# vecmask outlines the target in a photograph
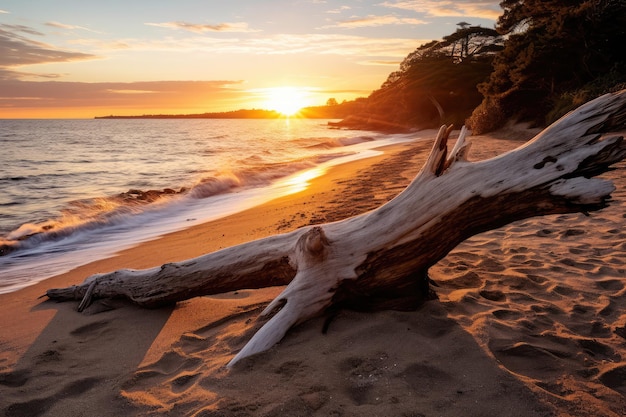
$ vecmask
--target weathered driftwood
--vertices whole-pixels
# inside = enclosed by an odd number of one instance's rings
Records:
[[[601,135],[624,129],[626,118],[626,91],[600,97],[569,114],[542,132],[524,146],[489,160],[470,162],[465,159],[469,148],[464,128],[451,152],[447,153],[447,140],[451,129],[444,127],[440,130],[426,164],[408,187],[393,200],[373,211],[342,221],[304,228],[232,247],[192,259],[146,270],[124,270],[90,276],[82,285],[47,291],[47,297],[57,300],[81,300],[80,311],[94,298],[125,297],[142,306],[155,307],[194,297],[246,288],[256,288],[290,284],[260,315],[270,318],[231,362],[270,348],[282,338],[291,326],[322,313],[331,306],[362,308],[411,308],[429,297],[428,269],[462,241],[475,234],[502,226],[516,220],[542,215],[599,210],[607,205],[614,187],[610,181],[592,178],[626,157],[626,145],[621,136]]]

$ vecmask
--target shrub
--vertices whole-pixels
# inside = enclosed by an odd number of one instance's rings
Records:
[[[504,125],[507,120],[506,114],[502,108],[500,100],[492,97],[484,100],[472,113],[465,123],[468,128],[472,130],[473,134],[481,134],[496,130]]]

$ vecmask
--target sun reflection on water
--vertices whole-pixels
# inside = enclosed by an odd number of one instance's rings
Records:
[[[326,172],[326,169],[322,167],[316,167],[288,177],[277,184],[277,188],[280,192],[281,195],[288,195],[303,191],[310,185],[310,181],[322,175]]]

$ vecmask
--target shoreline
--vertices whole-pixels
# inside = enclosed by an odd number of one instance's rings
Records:
[[[77,303],[57,303],[37,298],[49,288],[78,284],[91,274],[125,268],[150,268],[311,224],[334,221],[378,207],[403,190],[422,165],[431,146],[430,142],[392,145],[381,155],[332,167],[305,190],[220,219],[166,235],[12,293],[0,295],[0,408],[7,416],[36,415],[163,416],[167,415],[214,416],[329,416],[425,415],[574,416],[592,415],[616,417],[626,412],[626,333],[619,335],[626,325],[626,278],[625,243],[626,175],[623,168],[610,174],[617,186],[612,206],[591,216],[571,215],[529,219],[468,239],[431,270],[439,298],[414,312],[339,312],[323,336],[323,316],[295,327],[279,345],[228,370],[223,366],[254,332],[256,315],[282,288],[247,290],[184,301],[173,307],[147,311],[117,300],[97,302],[82,315],[75,311]],[[528,132],[509,132],[500,136],[474,136],[471,159],[487,159],[523,144]]]
[[[287,163],[289,169],[285,171],[277,170],[268,175],[276,178],[258,183],[244,179],[256,176],[245,174],[233,184],[229,175],[214,181],[207,181],[207,190],[210,194],[204,198],[195,196],[196,189],[203,193],[203,183],[177,192],[173,189],[151,190],[144,192],[151,195],[159,193],[167,198],[158,199],[153,203],[139,203],[138,213],[127,216],[125,210],[135,211],[134,194],[141,194],[141,190],[132,189],[128,192],[102,197],[106,208],[109,201],[113,202],[114,210],[96,211],[93,218],[83,219],[79,216],[90,215],[88,208],[76,214],[81,220],[74,224],[71,215],[68,220],[48,220],[54,224],[49,231],[41,226],[43,222],[33,224],[25,223],[18,229],[31,227],[36,231],[24,238],[11,238],[0,243],[0,262],[0,269],[4,270],[0,287],[0,293],[7,293],[60,274],[90,262],[113,256],[119,251],[159,237],[178,230],[182,230],[260,205],[279,197],[291,194],[306,186],[308,181],[334,166],[378,154],[378,148],[413,140],[421,140],[422,134],[413,139],[403,136],[378,137],[376,141],[369,138],[352,138],[338,146],[339,153],[331,153],[316,161],[313,165],[294,162]],[[126,202],[127,195],[131,195],[130,202]],[[173,198],[168,197],[175,194],[182,194]],[[222,185],[228,189],[219,190]],[[213,187],[218,188],[217,192],[212,191]],[[124,198],[122,204],[117,200]],[[137,200],[143,201],[140,195]]]
[[[145,269],[159,266],[165,263],[185,260],[227,247],[254,240],[278,233],[286,232],[308,224],[307,221],[324,222],[313,215],[330,202],[337,190],[336,182],[340,182],[346,173],[356,172],[362,167],[382,162],[400,149],[411,144],[390,145],[383,148],[383,154],[334,166],[320,176],[312,179],[307,189],[285,196],[279,197],[236,213],[166,234],[122,250],[112,255],[74,268],[12,292],[0,294],[0,317],[9,317],[18,312],[15,318],[27,313],[22,307],[40,303],[37,299],[44,294],[46,289],[69,286],[83,282],[90,275],[122,269]],[[7,334],[21,334],[17,325],[14,330],[10,326],[5,328]],[[310,219],[292,211],[300,208],[311,214]],[[254,225],[253,229],[243,231],[241,225]],[[8,320],[13,324],[20,320]]]

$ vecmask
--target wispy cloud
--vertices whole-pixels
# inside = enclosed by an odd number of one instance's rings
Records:
[[[172,42],[171,40],[167,41],[149,41],[133,39],[117,39],[113,40],[90,38],[81,38],[79,39],[74,39],[66,41],[68,44],[86,47],[92,50],[111,52],[122,50],[147,50],[170,49],[168,48],[155,47],[154,45],[158,45],[164,43]]]
[[[0,9],[0,14],[9,14],[10,12]]]
[[[5,80],[17,80],[27,78],[52,79],[60,78],[64,75],[60,74],[48,73],[36,73],[12,70],[8,68],[4,68],[0,67],[0,81]]]
[[[237,32],[241,33],[254,32],[258,31],[249,28],[248,23],[244,22],[225,23],[213,24],[200,24],[178,21],[174,22],[152,23],[145,23],[146,25],[151,26],[167,28],[177,30],[183,30],[196,33],[215,32]]]
[[[361,56],[365,59],[369,57],[384,57],[403,58],[411,51],[427,40],[422,40],[406,38],[378,38],[337,34],[278,34],[274,35],[233,38],[222,38],[206,36],[200,36],[185,38],[165,38],[156,40],[134,39],[119,39],[109,43],[98,40],[80,39],[72,43],[99,50],[104,54],[122,49],[133,51],[183,51],[195,51],[214,54],[271,55],[292,55],[297,54]]]
[[[395,38],[379,38],[333,34],[316,34],[294,35],[283,34],[259,39],[252,39],[237,45],[230,45],[230,49],[237,48],[242,52],[252,53],[281,54],[311,53],[323,55],[330,54],[348,56],[379,57],[403,57],[420,43],[415,39]]]
[[[117,83],[106,82],[98,83],[72,82],[39,82],[12,80],[0,81],[0,108],[27,107],[86,106],[147,108],[190,105],[189,100],[193,97],[199,97],[205,101],[206,97],[217,96],[223,97],[234,92],[233,87],[239,85],[242,81],[225,80],[207,81],[164,81]]]
[[[368,15],[370,16],[354,18],[338,22],[335,24],[324,26],[324,28],[338,27],[347,28],[351,28],[372,27],[390,25],[419,25],[428,23],[426,21],[414,18],[406,18],[389,15],[380,16]]]
[[[365,65],[384,66],[398,66],[403,61],[397,60],[392,60],[394,61],[388,60],[370,60],[366,61],[364,61],[360,62],[361,65]]]
[[[37,36],[45,36],[42,32],[36,30],[28,26],[20,25],[0,24],[0,29],[8,33],[12,33],[18,36],[17,33],[24,33]]]
[[[499,5],[499,1],[481,0],[444,0],[440,1],[426,0],[402,0],[400,1],[386,1],[380,4],[381,6],[413,11],[426,14],[432,16],[446,16],[473,17],[489,19],[495,19],[503,13]]]
[[[101,33],[85,27],[84,27],[76,25],[66,24],[54,21],[49,21],[51,22],[46,22],[45,25],[56,28],[71,30],[82,30],[91,32],[96,33]]]
[[[343,5],[345,6],[340,6],[339,8],[333,9],[326,11],[326,13],[331,14],[339,14],[345,11],[350,10],[352,9],[350,8],[352,7],[348,6]]]
[[[33,35],[43,36],[43,34],[26,26],[14,25],[0,25],[0,69],[6,69],[19,66],[49,63],[54,62],[66,62],[98,58],[94,55],[78,52],[61,50],[45,43],[32,40],[20,34],[25,33]]]

